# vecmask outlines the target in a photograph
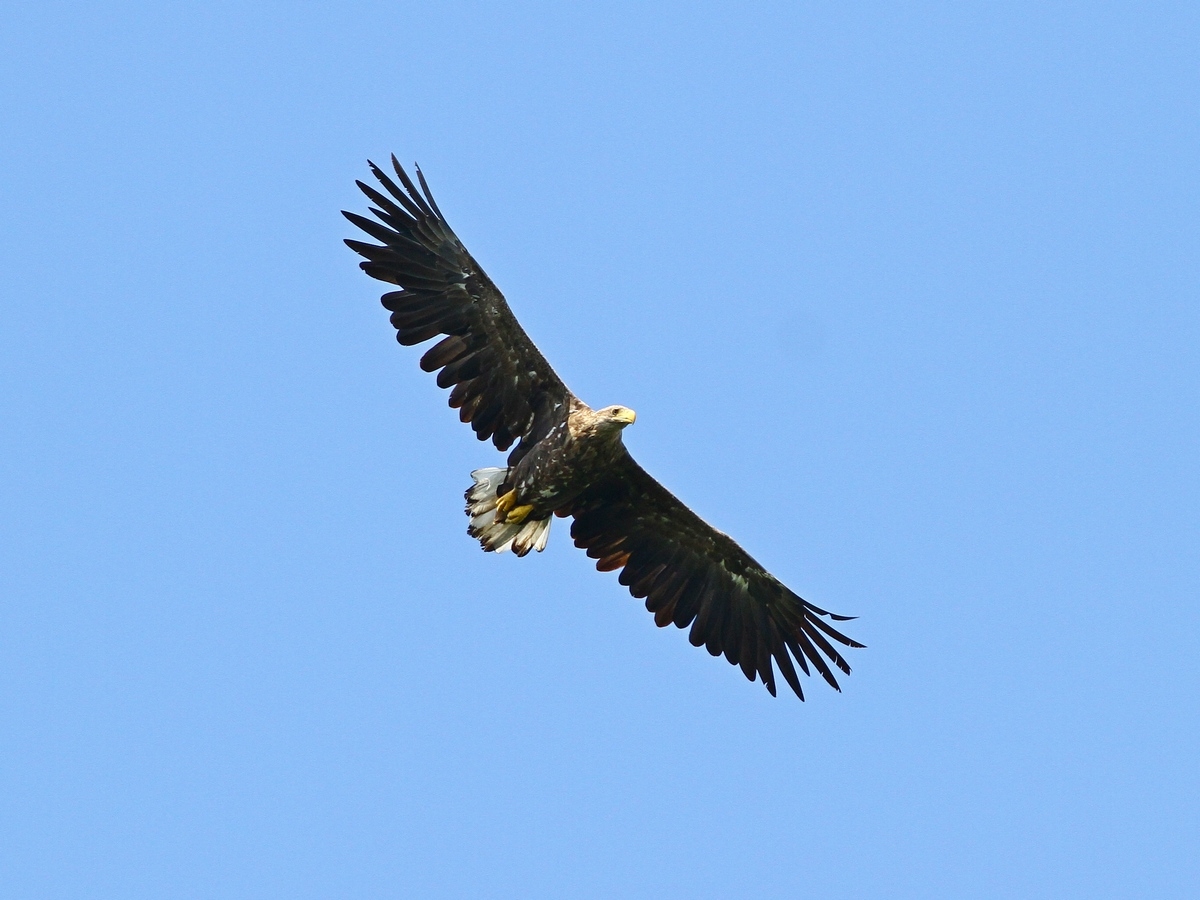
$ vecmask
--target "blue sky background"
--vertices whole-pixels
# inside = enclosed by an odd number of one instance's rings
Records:
[[[10,4],[0,36],[3,325],[0,344],[0,881],[11,898],[548,897],[1194,898],[1200,878],[1200,498],[1197,6],[1183,3],[729,4],[108,4]],[[484,555],[466,535],[461,496],[472,469],[500,458],[458,422],[411,349],[397,347],[373,283],[357,270],[339,209],[365,207],[352,182],[390,152],[421,162],[442,208],[562,376],[587,401],[637,409],[626,443],[653,474],[810,600],[858,619],[850,633],[866,642],[840,695],[810,680],[808,703],[774,698],[653,619],[554,528],[546,553],[522,560]]]

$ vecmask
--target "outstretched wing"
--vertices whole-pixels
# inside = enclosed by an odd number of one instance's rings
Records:
[[[824,620],[844,621],[854,617],[833,615],[807,602],[778,581],[729,537],[706,523],[641,468],[626,451],[621,461],[566,510],[575,518],[570,532],[577,547],[584,548],[602,572],[623,568],[618,580],[637,598],[643,598],[660,628],[672,622],[681,629],[690,625],[689,641],[696,646],[704,645],[712,656],[724,654],[731,664],[738,664],[751,682],[758,676],[773,696],[776,692],[772,659],[796,694],[805,699],[792,659],[809,675],[809,662],[833,688],[840,690],[830,664],[848,675],[851,669],[833,644],[859,648],[865,646],[840,633]]]
[[[459,410],[460,420],[470,423],[480,441],[490,438],[498,449],[505,450],[518,438],[524,439],[513,455],[511,463],[567,414],[571,394],[514,317],[502,294],[457,238],[438,208],[419,169],[420,191],[393,155],[392,163],[403,189],[373,163],[368,164],[387,195],[360,181],[356,184],[375,205],[369,209],[379,222],[350,212],[342,212],[354,224],[383,245],[346,240],[348,246],[367,260],[359,265],[369,276],[401,287],[381,297],[401,344],[414,345],[439,335],[446,335],[423,355],[419,363],[426,372],[439,371],[437,385],[452,389],[448,405]]]

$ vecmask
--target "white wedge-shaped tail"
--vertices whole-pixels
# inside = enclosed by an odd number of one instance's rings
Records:
[[[466,492],[466,513],[471,519],[467,532],[479,541],[485,551],[503,553],[511,548],[517,556],[522,557],[532,550],[541,552],[547,544],[552,518],[528,519],[519,523],[496,522],[497,491],[509,471],[505,468],[488,467],[476,470],[471,473],[474,483]]]

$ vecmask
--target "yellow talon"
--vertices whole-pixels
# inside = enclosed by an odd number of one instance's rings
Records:
[[[533,505],[522,505],[512,509],[507,514],[505,519],[506,523],[518,524],[524,521],[533,509]]]

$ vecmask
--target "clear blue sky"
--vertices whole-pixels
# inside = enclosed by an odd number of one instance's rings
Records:
[[[10,4],[0,36],[3,326],[0,347],[0,894],[14,898],[727,898],[1194,898],[1200,884],[1200,252],[1200,15],[1195,4],[254,4]],[[521,560],[483,554],[466,535],[461,496],[472,469],[500,459],[459,423],[411,350],[396,345],[375,284],[358,271],[339,209],[365,206],[352,182],[390,152],[421,164],[445,213],[569,385],[587,401],[638,410],[625,442],[652,473],[814,603],[861,618],[843,694],[809,680],[809,702],[776,698],[653,619],[554,528],[547,552]]]

